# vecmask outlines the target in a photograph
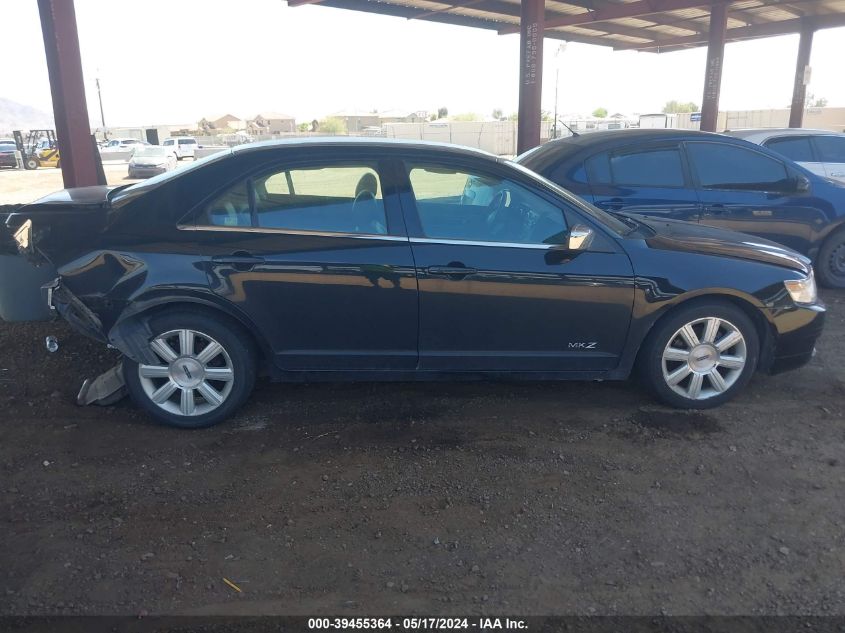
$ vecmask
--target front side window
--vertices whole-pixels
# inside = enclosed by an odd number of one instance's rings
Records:
[[[810,141],[808,137],[782,137],[772,139],[764,143],[766,147],[796,162],[815,162]]]
[[[173,139],[169,139],[164,141],[163,145],[167,146],[171,146],[174,144],[174,140]]]
[[[612,184],[622,186],[655,187],[672,187],[679,188],[685,186],[681,155],[678,147],[661,147],[601,153],[590,158],[585,163],[590,181],[596,184]]]
[[[181,145],[187,145],[196,144],[196,141],[192,139],[179,139],[178,144]]]
[[[822,162],[839,163],[845,163],[845,136],[819,136],[814,139]]]
[[[274,171],[235,184],[205,206],[198,219],[198,224],[214,226],[250,226],[261,228],[340,233],[387,234],[387,223],[380,179],[374,165],[350,165],[292,169]]]
[[[469,241],[526,244],[560,244],[565,240],[566,224],[562,210],[518,183],[493,176],[434,165],[410,165],[408,173],[424,235],[429,238]]]
[[[754,151],[741,147],[718,143],[690,142],[687,146],[688,155],[701,187],[707,189],[734,189],[768,191],[785,190],[789,184],[788,174],[785,166],[782,162]]]

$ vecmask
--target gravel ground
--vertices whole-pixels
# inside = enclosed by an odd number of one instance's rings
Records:
[[[658,408],[637,386],[619,383],[260,385],[251,401],[233,422],[203,431],[182,432],[156,426],[127,402],[105,408],[77,408],[72,402],[82,379],[110,366],[111,353],[55,324],[0,325],[0,561],[0,614],[470,614],[845,614],[845,445],[843,371],[845,355],[845,292],[826,292],[830,318],[816,358],[803,370],[775,377],[757,376],[742,397],[714,412],[687,413]],[[44,352],[44,335],[57,332],[62,346],[55,355]]]

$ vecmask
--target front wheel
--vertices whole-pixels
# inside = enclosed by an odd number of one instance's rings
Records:
[[[757,365],[759,346],[759,336],[750,318],[740,308],[724,303],[705,304],[699,303],[679,310],[658,324],[648,338],[639,357],[639,370],[647,385],[662,402],[676,408],[703,409],[718,406],[734,397],[750,379]]]
[[[245,402],[253,388],[256,374],[253,347],[247,336],[236,324],[209,316],[179,312],[161,315],[153,318],[150,324],[153,336],[148,345],[158,360],[152,364],[140,364],[125,357],[123,363],[124,378],[132,400],[163,424],[182,428],[202,428],[216,424],[228,418]]]
[[[820,249],[816,262],[816,269],[821,285],[832,288],[845,288],[845,229],[840,229],[828,237]]]

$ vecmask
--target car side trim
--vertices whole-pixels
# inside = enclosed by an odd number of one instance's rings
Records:
[[[179,224],[176,229],[187,231],[232,232],[266,234],[277,234],[302,236],[335,237],[361,239],[372,239],[386,241],[409,242],[408,238],[404,236],[397,236],[377,234],[315,231],[290,229],[282,229],[263,227],[225,226],[196,226]]]
[[[463,240],[432,238],[421,238],[413,237],[408,240],[412,243],[433,244],[447,244],[452,245],[475,246],[500,247],[540,250],[548,250],[560,245],[515,243],[505,242],[498,242]]]

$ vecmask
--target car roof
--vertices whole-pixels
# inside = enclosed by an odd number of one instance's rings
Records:
[[[759,140],[765,140],[773,137],[801,135],[802,136],[816,136],[820,135],[831,136],[845,136],[844,134],[829,130],[823,129],[793,128],[739,128],[741,129],[727,130],[725,133],[731,136],[748,140],[756,139]]]
[[[499,159],[495,155],[479,149],[452,144],[432,141],[376,138],[370,137],[327,137],[302,137],[286,139],[256,142],[234,146],[232,150],[233,154],[238,155],[244,153],[284,148],[345,147],[347,148],[405,150],[403,149],[418,150],[433,149],[459,155]]]
[[[630,128],[626,129],[594,131],[554,140],[532,150],[517,158],[516,161],[536,171],[540,171],[552,163],[556,163],[569,156],[581,153],[586,150],[618,147],[621,143],[633,142],[632,143],[656,140],[703,140],[712,139],[740,143],[744,142],[721,134],[685,129],[655,129]]]

